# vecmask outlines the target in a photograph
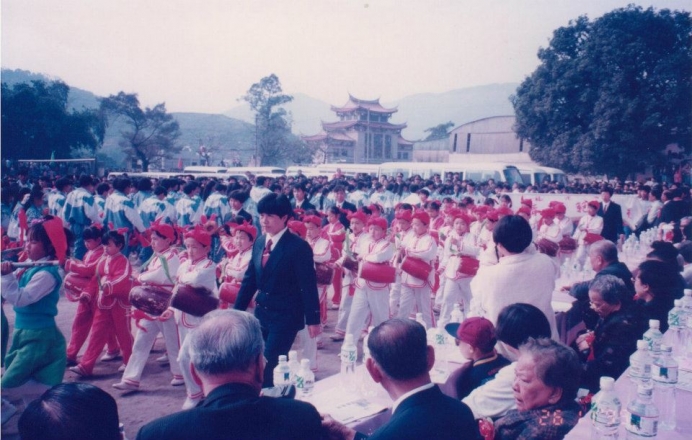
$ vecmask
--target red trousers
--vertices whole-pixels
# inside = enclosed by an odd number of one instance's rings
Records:
[[[129,310],[121,307],[116,303],[112,308],[106,309],[96,308],[89,343],[79,365],[85,374],[90,375],[93,371],[94,366],[107,342],[109,335],[114,333],[120,346],[123,358],[123,363],[127,364],[132,353],[133,339],[131,332],[131,328]]]
[[[92,325],[95,313],[97,308],[96,299],[93,299],[87,303],[80,301],[79,302],[72,327],[71,335],[69,344],[67,348],[67,360],[76,360],[79,351],[89,335]],[[116,353],[120,350],[114,333],[112,331],[108,338],[108,353]]]
[[[333,279],[332,286],[334,290],[334,294],[332,298],[332,303],[337,306],[341,303],[342,287],[342,280],[343,270],[337,267],[334,271],[334,275]]]

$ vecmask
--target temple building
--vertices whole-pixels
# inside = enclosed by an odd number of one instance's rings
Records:
[[[397,108],[385,108],[379,104],[379,100],[362,100],[349,95],[349,99],[343,106],[330,108],[340,119],[336,122],[322,122],[322,131],[315,135],[301,137],[306,142],[316,146],[323,152],[324,156],[320,162],[333,163],[379,163],[391,161],[405,161],[412,160],[413,142],[406,140],[401,136],[401,131],[408,126],[404,124],[393,124],[388,121],[393,113],[397,112]]]

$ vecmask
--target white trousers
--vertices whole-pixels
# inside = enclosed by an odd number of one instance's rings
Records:
[[[123,381],[134,385],[139,386],[142,373],[147,361],[152,348],[159,333],[162,333],[170,361],[170,370],[174,378],[178,379],[183,378],[181,371],[180,365],[175,361],[178,357],[180,346],[177,326],[173,317],[171,318],[165,321],[143,319],[139,321],[139,328],[135,338],[132,354],[123,375]]]
[[[309,359],[311,370],[316,371],[318,370],[317,357],[317,342],[318,338],[311,338],[309,334],[308,328],[307,326],[300,330],[297,334],[292,347],[293,350],[298,350],[298,359]]]
[[[367,328],[369,320],[369,325],[376,326],[389,319],[389,304],[388,299],[390,298],[388,289],[372,289],[366,285],[362,288],[356,287],[346,329],[346,334],[353,334],[354,340],[358,340],[361,333]]]
[[[401,295],[399,311],[396,317],[403,318],[409,318],[412,313],[418,312],[422,313],[423,319],[428,329],[435,326],[435,322],[431,304],[431,288],[427,283],[422,287],[412,287],[402,284],[401,289]]]
[[[443,326],[450,322],[451,314],[454,308],[454,304],[460,304],[461,309],[466,317],[470,308],[470,304],[472,295],[470,285],[472,277],[465,277],[457,280],[445,279],[445,286],[442,295],[442,304],[439,319],[440,323],[439,324]]]
[[[400,305],[401,293],[402,284],[401,283],[401,274],[398,270],[396,274],[395,282],[390,285],[389,302],[389,317],[393,317],[398,316],[399,309]]]
[[[177,359],[186,387],[188,398],[193,399],[200,399],[204,396],[202,390],[192,377],[190,368],[191,366],[191,360],[188,349],[186,347],[186,336],[192,329],[179,324],[178,327],[178,333],[181,346]]]

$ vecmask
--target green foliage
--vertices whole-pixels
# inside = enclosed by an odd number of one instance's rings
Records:
[[[175,154],[179,153],[181,148],[176,142],[180,135],[179,125],[172,115],[168,114],[164,103],[158,104],[152,108],[141,108],[136,94],[128,94],[121,92],[117,95],[113,95],[102,99],[100,109],[102,113],[122,123],[124,127],[121,131],[120,145],[124,150],[128,157],[141,161],[143,171],[148,171],[149,164],[155,160],[164,158],[173,158]]]
[[[68,97],[70,88],[60,81],[48,83],[40,80],[35,80],[30,83],[17,83],[12,86],[2,83],[2,159],[49,159],[54,150],[56,159],[72,158],[76,153],[93,157],[97,149],[102,145],[105,133],[105,123],[97,110],[89,109],[68,111]]]
[[[615,175],[623,177],[665,160],[662,152],[669,143],[677,143],[689,152],[692,136],[692,25],[689,12],[647,9],[631,6],[613,11],[593,21],[583,16],[556,30],[548,48],[541,48],[538,53],[541,63],[534,73],[521,84],[512,98],[517,120],[515,128],[519,136],[531,142],[530,156],[537,162],[572,172]]]
[[[447,138],[450,129],[454,127],[454,123],[450,121],[449,122],[440,124],[436,126],[429,128],[423,131],[430,134],[423,140],[427,141],[432,140],[443,139]]]

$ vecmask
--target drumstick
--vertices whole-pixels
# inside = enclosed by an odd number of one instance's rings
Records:
[[[12,266],[15,268],[27,268],[41,266],[54,266],[59,265],[59,261],[55,260],[50,260],[52,261],[45,261],[23,262],[11,262]]]

